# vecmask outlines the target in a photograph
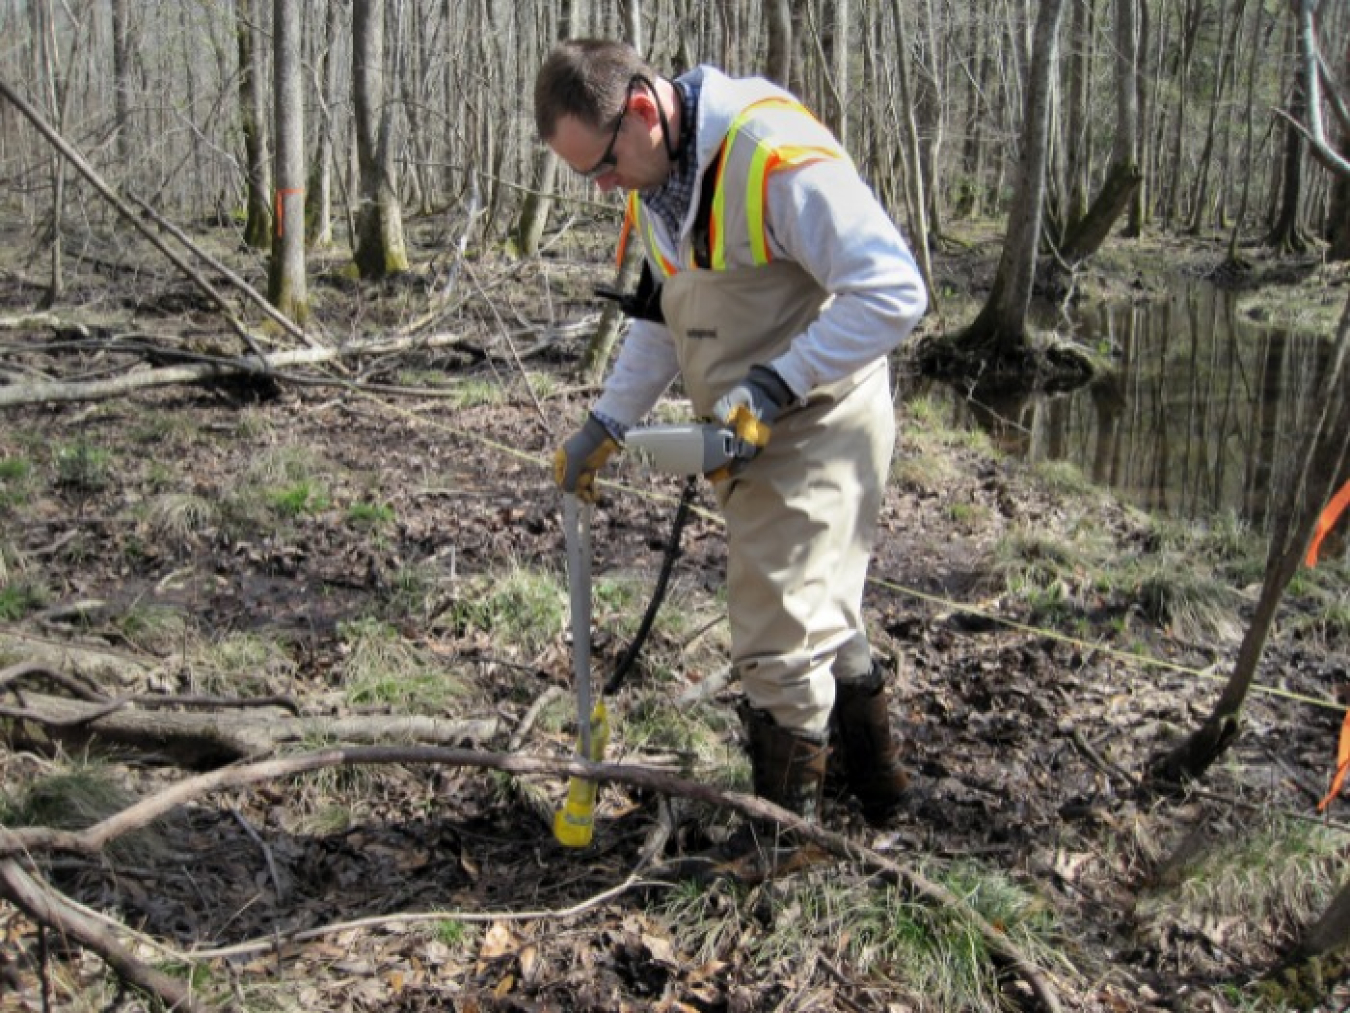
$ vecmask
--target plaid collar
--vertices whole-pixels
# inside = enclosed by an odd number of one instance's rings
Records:
[[[698,102],[702,82],[700,74],[692,73],[673,82],[682,99],[681,116],[681,135],[677,158],[667,179],[658,186],[640,193],[640,198],[649,210],[660,218],[672,237],[679,237],[680,229],[694,198],[697,169],[695,158]]]

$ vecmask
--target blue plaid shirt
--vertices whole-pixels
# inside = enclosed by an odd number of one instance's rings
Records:
[[[674,83],[682,98],[681,135],[677,157],[667,180],[655,188],[641,192],[640,198],[649,211],[658,216],[668,229],[671,237],[679,237],[681,226],[694,199],[697,168],[695,157],[698,101],[702,83],[702,74],[695,71],[678,79]]]

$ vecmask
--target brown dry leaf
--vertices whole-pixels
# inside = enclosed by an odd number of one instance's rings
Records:
[[[486,972],[491,962],[516,951],[520,945],[505,922],[494,922],[485,934],[478,955],[477,973],[482,974]]]
[[[681,965],[675,949],[669,939],[648,934],[642,934],[640,938],[644,947],[648,950],[651,959],[657,963],[677,970]]]
[[[528,944],[519,952],[518,959],[521,976],[527,983],[532,981],[540,963],[538,949],[534,944]]]
[[[494,997],[501,998],[509,994],[515,986],[515,975],[508,974],[501,980],[493,990]]]

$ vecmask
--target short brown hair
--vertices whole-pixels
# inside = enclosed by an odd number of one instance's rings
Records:
[[[534,100],[536,127],[540,137],[547,142],[555,134],[559,120],[568,114],[592,128],[603,128],[618,117],[626,99],[630,82],[637,74],[655,80],[656,74],[633,48],[622,42],[596,39],[578,39],[560,42],[549,54],[536,76]]]

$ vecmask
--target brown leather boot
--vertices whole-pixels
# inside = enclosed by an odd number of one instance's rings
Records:
[[[818,822],[829,746],[823,738],[779,727],[769,713],[743,705],[740,714],[748,735],[755,794],[778,805],[811,822]]]
[[[849,792],[860,801],[865,820],[875,825],[884,823],[901,807],[910,779],[900,763],[898,747],[892,733],[882,668],[875,665],[863,680],[837,683],[832,725],[836,747],[842,753]]]

